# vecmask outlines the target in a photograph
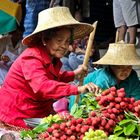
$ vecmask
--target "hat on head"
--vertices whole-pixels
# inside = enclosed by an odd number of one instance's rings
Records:
[[[74,39],[82,38],[83,37],[89,34],[93,30],[93,26],[89,24],[85,23],[78,22],[78,21],[73,18],[69,10],[69,8],[65,7],[52,7],[54,8],[49,8],[40,12],[38,18],[38,23],[36,28],[33,33],[24,38],[22,42],[23,42],[24,45],[31,45],[35,43],[33,42],[39,39],[37,38],[41,38],[41,36],[40,32],[51,29],[58,27],[70,26],[70,27],[74,28]]]
[[[136,50],[134,44],[118,43],[112,43],[108,45],[110,46],[109,47],[106,53],[102,58],[95,62],[92,63],[94,64],[109,65],[140,65],[140,56],[138,56],[138,53],[137,55]]]

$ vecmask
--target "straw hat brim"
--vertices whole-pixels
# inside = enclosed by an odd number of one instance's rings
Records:
[[[40,41],[41,37],[41,32],[43,32],[43,31],[59,27],[68,27],[66,26],[73,28],[74,30],[74,34],[73,38],[76,39],[83,38],[85,36],[90,34],[93,30],[94,29],[93,26],[89,25],[91,24],[81,23],[74,23],[70,24],[64,24],[51,27],[47,28],[48,29],[43,29],[39,31],[36,31],[36,30],[31,34],[24,38],[22,41],[23,44],[29,46],[34,44],[39,41]]]
[[[93,64],[106,65],[133,65],[137,66],[135,65],[140,65],[140,56],[138,56],[137,52],[136,54],[136,49],[134,45],[135,44],[128,44],[116,43],[112,44],[114,43],[110,44],[108,49],[105,55],[99,60],[95,62],[93,62]]]
[[[38,23],[36,28],[33,33],[24,38],[22,42],[24,43],[22,44],[29,46],[36,43],[36,42],[40,40],[41,36],[41,32],[43,32],[43,31],[59,27],[63,27],[67,26],[72,28],[74,29],[73,34],[73,38],[76,39],[81,38],[87,35],[93,31],[93,26],[91,24],[85,23],[80,22],[73,18],[73,17],[70,12],[69,8],[65,7],[52,7],[54,8],[49,8],[40,12],[38,18]]]

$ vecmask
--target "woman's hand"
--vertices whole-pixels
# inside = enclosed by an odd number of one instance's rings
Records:
[[[82,65],[79,65],[77,69],[74,70],[75,78],[75,79],[79,80],[87,75],[88,69],[88,68]]]
[[[88,92],[93,93],[98,93],[102,91],[101,88],[100,88],[96,85],[93,83],[91,82],[87,84],[82,86],[78,86],[78,92],[80,93],[84,93]]]

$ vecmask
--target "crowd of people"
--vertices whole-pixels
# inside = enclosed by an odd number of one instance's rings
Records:
[[[27,118],[42,118],[55,113],[53,105],[56,101],[60,100],[64,97],[70,97],[69,104],[66,108],[66,110],[71,108],[75,101],[75,96],[80,95],[79,103],[87,91],[92,92],[101,92],[101,91],[114,86],[118,89],[124,87],[127,97],[133,97],[137,100],[140,100],[140,81],[136,72],[132,67],[133,65],[140,66],[140,57],[137,55],[135,45],[136,34],[138,22],[138,18],[136,10],[136,4],[134,1],[124,0],[113,0],[113,4],[114,22],[118,32],[118,42],[109,44],[109,48],[104,56],[100,58],[99,48],[96,47],[93,42],[88,64],[87,66],[83,65],[87,45],[90,33],[95,30],[92,25],[82,21],[81,15],[77,17],[77,10],[74,16],[71,13],[70,9],[67,7],[61,6],[62,1],[58,0],[38,1],[11,0],[10,3],[13,2],[24,5],[22,17],[22,20],[18,22],[15,20],[16,27],[11,31],[3,33],[2,37],[0,39],[0,108],[0,124],[7,124],[11,126],[15,126],[24,128],[28,128],[24,121]],[[130,38],[129,42],[125,42],[125,35],[128,30]],[[79,81],[84,77],[85,77],[82,85],[71,83]],[[77,8],[78,12],[80,12],[81,8]],[[78,6],[81,1],[77,0]]]

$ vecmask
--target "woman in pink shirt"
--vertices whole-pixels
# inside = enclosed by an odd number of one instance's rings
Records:
[[[77,77],[81,77],[80,76],[85,73],[83,66],[73,71],[60,71],[62,65],[60,59],[65,55],[68,50],[69,44],[71,40],[83,37],[89,34],[94,28],[90,25],[85,23],[81,23],[75,20],[71,15],[68,8],[64,7],[55,7],[43,11],[39,13],[38,25],[33,33],[23,39],[23,44],[29,46],[16,60],[11,67],[7,75],[3,85],[0,91],[0,119],[1,121],[9,124],[26,128],[27,127],[22,119],[29,118],[41,118],[54,113],[52,106],[53,102],[58,99],[62,97],[83,93],[88,89],[90,93],[96,90],[100,90],[97,86],[91,83],[83,86],[76,86],[68,83],[72,81]]]

